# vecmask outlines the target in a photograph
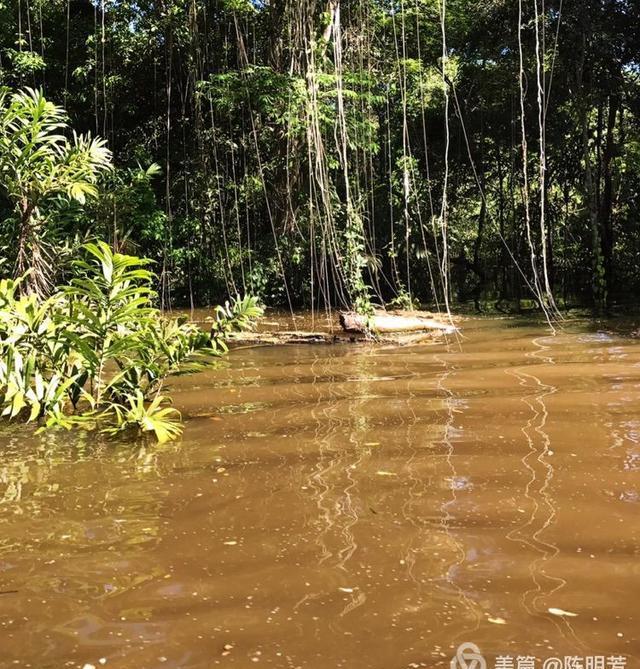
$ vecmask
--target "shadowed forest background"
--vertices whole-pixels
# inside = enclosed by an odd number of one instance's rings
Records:
[[[12,89],[35,87],[67,110],[72,128],[106,138],[116,169],[103,174],[99,196],[83,205],[56,198],[47,203],[42,234],[60,281],[64,280],[66,262],[88,238],[104,238],[114,249],[154,259],[163,306],[212,304],[230,293],[252,293],[271,305],[319,307],[391,302],[400,306],[472,302],[479,308],[517,309],[535,296],[564,305],[604,306],[637,299],[640,244],[640,2],[633,0],[339,0],[4,0],[0,1],[0,83]],[[5,274],[15,265],[16,220],[9,201],[2,201],[0,215]]]

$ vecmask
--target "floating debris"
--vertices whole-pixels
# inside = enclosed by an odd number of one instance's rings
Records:
[[[558,608],[550,608],[549,607],[548,612],[554,615],[562,617],[576,617],[579,615],[576,613],[571,612]]]

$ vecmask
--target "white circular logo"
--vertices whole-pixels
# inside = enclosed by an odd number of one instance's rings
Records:
[[[451,669],[487,669],[487,663],[485,659],[482,655],[478,646],[471,642],[465,642],[458,647],[456,654],[452,659],[450,665]]]

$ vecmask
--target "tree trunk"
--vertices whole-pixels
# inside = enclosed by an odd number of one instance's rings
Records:
[[[335,21],[336,12],[339,4],[339,0],[330,0],[327,4],[326,14],[330,17],[329,23],[325,28],[323,35],[323,40],[326,46],[331,40],[333,32]]]
[[[591,237],[592,265],[592,297],[595,310],[599,312],[604,309],[606,301],[606,287],[604,279],[604,269],[602,261],[601,242],[596,195],[590,149],[590,136],[589,119],[590,97],[586,88],[584,80],[585,63],[587,51],[587,26],[583,25],[582,41],[580,59],[578,63],[577,76],[580,93],[579,110],[582,139],[582,148],[584,164],[584,196],[588,212]]]
[[[31,266],[29,259],[29,241],[32,232],[31,228],[33,212],[35,207],[25,197],[19,202],[20,218],[18,244],[15,269],[14,274],[16,278],[23,276],[29,270]],[[25,282],[24,287],[30,293],[33,288],[33,279],[31,278]]]
[[[613,199],[613,187],[612,164],[615,150],[614,137],[615,124],[620,102],[618,95],[609,95],[609,101],[605,145],[602,163],[603,181],[603,191],[601,200],[600,217],[602,228],[602,250],[607,290],[609,295],[613,282],[613,228],[612,221]]]

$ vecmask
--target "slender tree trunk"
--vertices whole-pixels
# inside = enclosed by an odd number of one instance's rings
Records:
[[[602,228],[602,250],[607,290],[610,295],[613,282],[613,243],[614,245],[612,220],[613,202],[613,182],[612,165],[615,149],[614,138],[615,124],[620,102],[618,95],[609,95],[609,102],[605,144],[602,163],[603,181],[603,191],[601,199],[600,216]]]
[[[590,100],[585,81],[585,63],[587,51],[587,26],[583,25],[582,39],[580,59],[578,63],[577,78],[580,91],[579,115],[582,139],[582,149],[584,165],[584,199],[588,211],[589,227],[591,236],[592,284],[592,297],[595,310],[599,312],[604,309],[606,301],[606,288],[604,278],[604,269],[602,261],[600,228],[599,226],[597,200],[590,147],[590,131],[589,122]]]
[[[478,278],[478,284],[474,291],[474,303],[476,311],[481,312],[481,304],[480,300],[485,283],[486,275],[481,263],[481,251],[484,234],[487,207],[485,198],[482,198],[480,211],[478,219],[478,223],[476,239],[474,244],[473,257],[473,268],[474,272]]]
[[[501,150],[498,143],[497,148],[496,160],[498,183],[498,218],[501,241],[500,262],[500,276],[501,278],[499,292],[499,299],[503,299],[507,295],[508,289],[508,275],[507,268],[509,264],[507,250],[505,246],[506,240],[505,211],[506,207],[504,187],[505,176],[503,170]]]
[[[582,135],[584,166],[584,182],[585,198],[588,210],[591,236],[592,264],[592,291],[595,310],[601,311],[605,305],[604,282],[604,270],[602,262],[600,230],[599,226],[597,205],[589,143],[589,133],[588,114],[584,102],[581,117]]]
[[[16,278],[24,275],[30,267],[29,257],[29,242],[31,235],[32,216],[35,208],[33,204],[29,203],[27,199],[23,198],[19,203],[20,219],[17,255],[16,259],[15,274]],[[30,290],[31,281],[27,281],[27,290]]]

